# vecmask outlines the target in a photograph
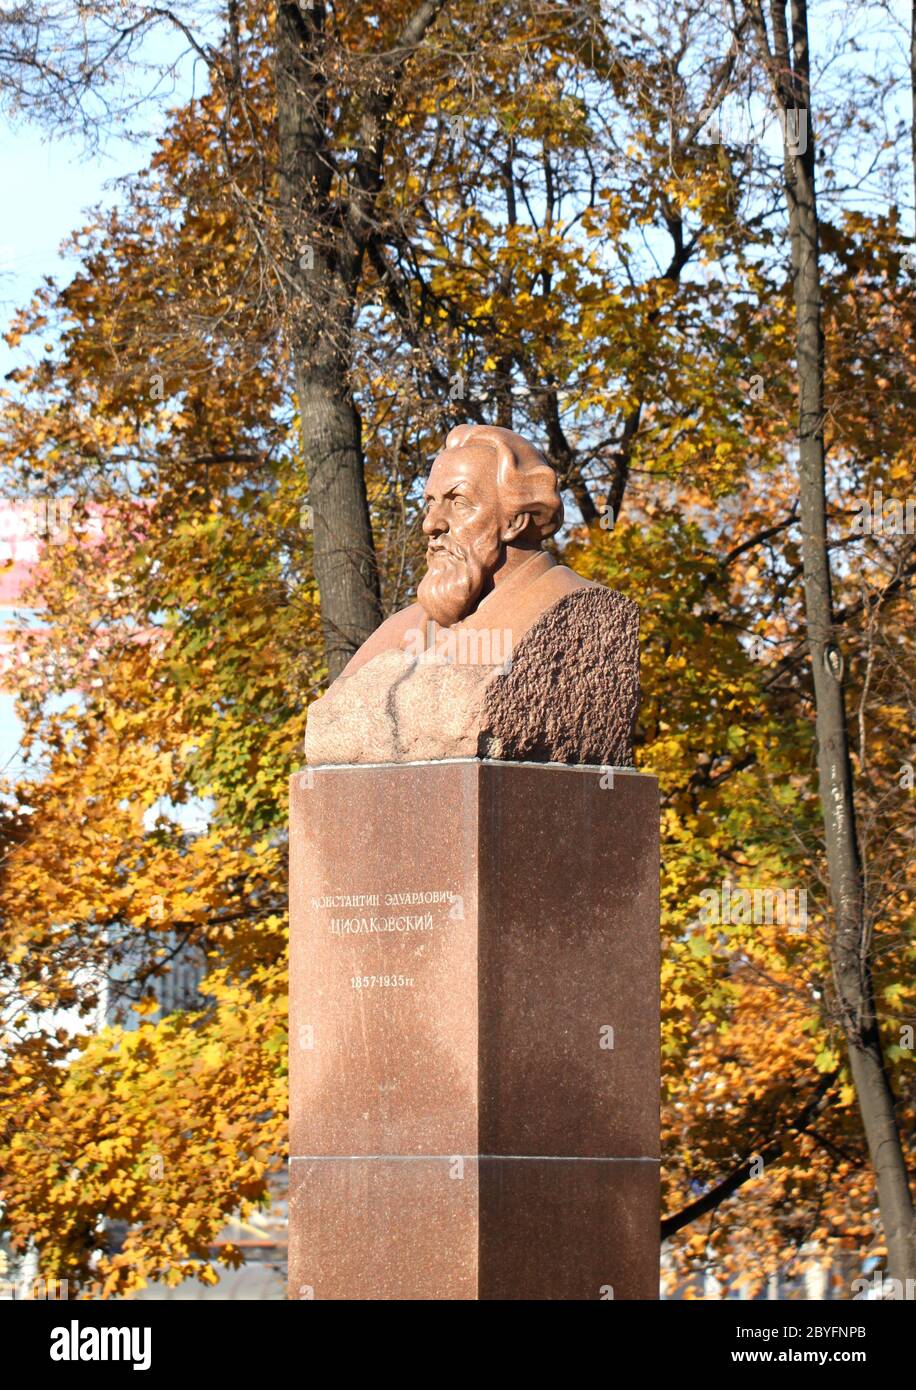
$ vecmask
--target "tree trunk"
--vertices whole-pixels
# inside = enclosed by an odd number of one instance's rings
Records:
[[[911,38],[910,61],[912,115],[911,128],[911,146],[913,169],[914,191],[914,200],[916,200],[916,0],[913,0],[911,20]]]
[[[327,42],[324,5],[319,1],[304,10],[294,3],[280,3],[277,9],[274,57],[279,146],[279,187],[286,251],[285,278],[292,295],[289,334],[299,408],[302,452],[309,483],[309,518],[313,531],[313,564],[320,597],[328,671],[332,680],[382,620],[380,589],[366,490],[360,421],[349,386],[352,315],[364,248],[355,241],[337,203],[331,198],[332,154],[323,54]]]
[[[843,663],[835,640],[826,518],[824,420],[824,358],[815,173],[815,153],[810,104],[810,70],[806,0],[791,0],[791,55],[784,0],[770,0],[774,51],[769,50],[761,4],[755,5],[755,16],[776,95],[786,120],[785,177],[794,281],[799,409],[800,514],[806,622],[815,696],[818,775],[834,922],[829,944],[835,989],[854,1082],[877,1184],[879,1208],[888,1250],[888,1273],[896,1279],[916,1278],[916,1245],[913,1207],[891,1088],[884,1064],[870,967],[862,869],[857,834],[843,684]],[[800,114],[794,122],[790,112],[805,113],[806,128]],[[807,137],[792,141],[795,130]]]
[[[309,361],[307,346],[294,347],[301,444],[308,475],[310,516],[313,533],[313,564],[319,592],[329,678],[333,679],[382,620],[378,571],[366,491],[360,418],[345,383],[345,371],[334,360],[316,366]]]

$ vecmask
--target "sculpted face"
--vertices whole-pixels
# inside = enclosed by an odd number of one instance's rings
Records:
[[[429,539],[427,549],[428,571],[418,588],[417,598],[427,613],[440,625],[448,627],[468,616],[492,585],[493,575],[501,560],[506,543],[520,530],[519,519],[504,517],[496,477],[496,458],[493,450],[485,445],[473,444],[464,447],[447,449],[436,458],[425,489],[426,510],[422,528]]]

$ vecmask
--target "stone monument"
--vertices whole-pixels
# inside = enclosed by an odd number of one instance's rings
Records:
[[[632,740],[639,699],[637,608],[630,599],[577,576],[542,547],[564,520],[556,474],[536,447],[505,428],[460,425],[434,463],[424,492],[428,566],[414,603],[383,622],[308,714],[307,770],[291,779],[290,1180],[290,1297],[344,1299],[597,1299],[658,1297],[659,1241],[659,1067],[658,798],[655,780],[634,771]]]

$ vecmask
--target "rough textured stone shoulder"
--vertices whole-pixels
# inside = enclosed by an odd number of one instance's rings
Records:
[[[633,732],[640,699],[637,604],[620,593],[599,586],[572,591],[544,613],[517,644],[508,673],[487,683],[478,755],[513,761],[543,761],[625,767],[633,765]]]
[[[600,586],[572,590],[543,612],[518,641],[507,663],[485,666],[463,658],[461,643],[453,654],[417,656],[388,650],[372,658],[349,678],[337,682],[309,711],[305,750],[310,764],[423,761],[470,757],[628,767],[633,765],[633,730],[639,702],[638,608],[630,599]]]

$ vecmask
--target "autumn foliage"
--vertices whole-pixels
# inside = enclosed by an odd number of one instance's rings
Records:
[[[405,603],[422,561],[418,485],[448,427],[463,419],[500,420],[540,440],[560,472],[572,523],[558,540],[568,565],[636,598],[642,613],[643,695],[637,759],[661,784],[665,1214],[673,1218],[762,1155],[762,1167],[670,1237],[676,1278],[707,1269],[756,1291],[774,1269],[883,1252],[874,1187],[834,1006],[797,533],[790,285],[779,211],[743,152],[704,140],[693,119],[729,57],[728,38],[699,16],[680,63],[619,14],[583,32],[552,5],[499,5],[484,36],[475,6],[451,7],[390,110],[384,182],[373,207],[380,231],[359,273],[348,372],[360,416],[375,553],[386,611]],[[174,111],[150,165],[126,183],[118,208],[92,216],[74,235],[82,268],[68,285],[43,284],[8,336],[34,349],[5,389],[0,461],[8,492],[71,496],[104,512],[105,544],[48,546],[30,600],[42,627],[23,639],[17,687],[29,774],[5,787],[0,905],[5,1032],[0,1119],[3,1224],[17,1247],[35,1242],[44,1272],[128,1294],[152,1280],[216,1279],[210,1245],[231,1214],[262,1200],[285,1149],[286,782],[299,765],[307,708],[327,677],[312,549],[309,467],[299,427],[275,179],[276,116],[270,67],[271,9],[254,1],[242,10],[240,96],[228,60],[205,94]],[[895,210],[846,208],[839,197],[824,216],[831,530],[869,890],[868,913],[882,1036],[905,1134],[913,1123],[913,702],[912,536],[856,531],[860,499],[912,488],[915,281],[906,277]],[[806,890],[807,923],[704,919],[702,892],[730,887]],[[196,1006],[163,1015],[154,988],[186,951],[207,965]],[[379,46],[410,7],[349,5],[342,50]],[[127,1229],[117,1250],[107,1240],[111,1221]]]

